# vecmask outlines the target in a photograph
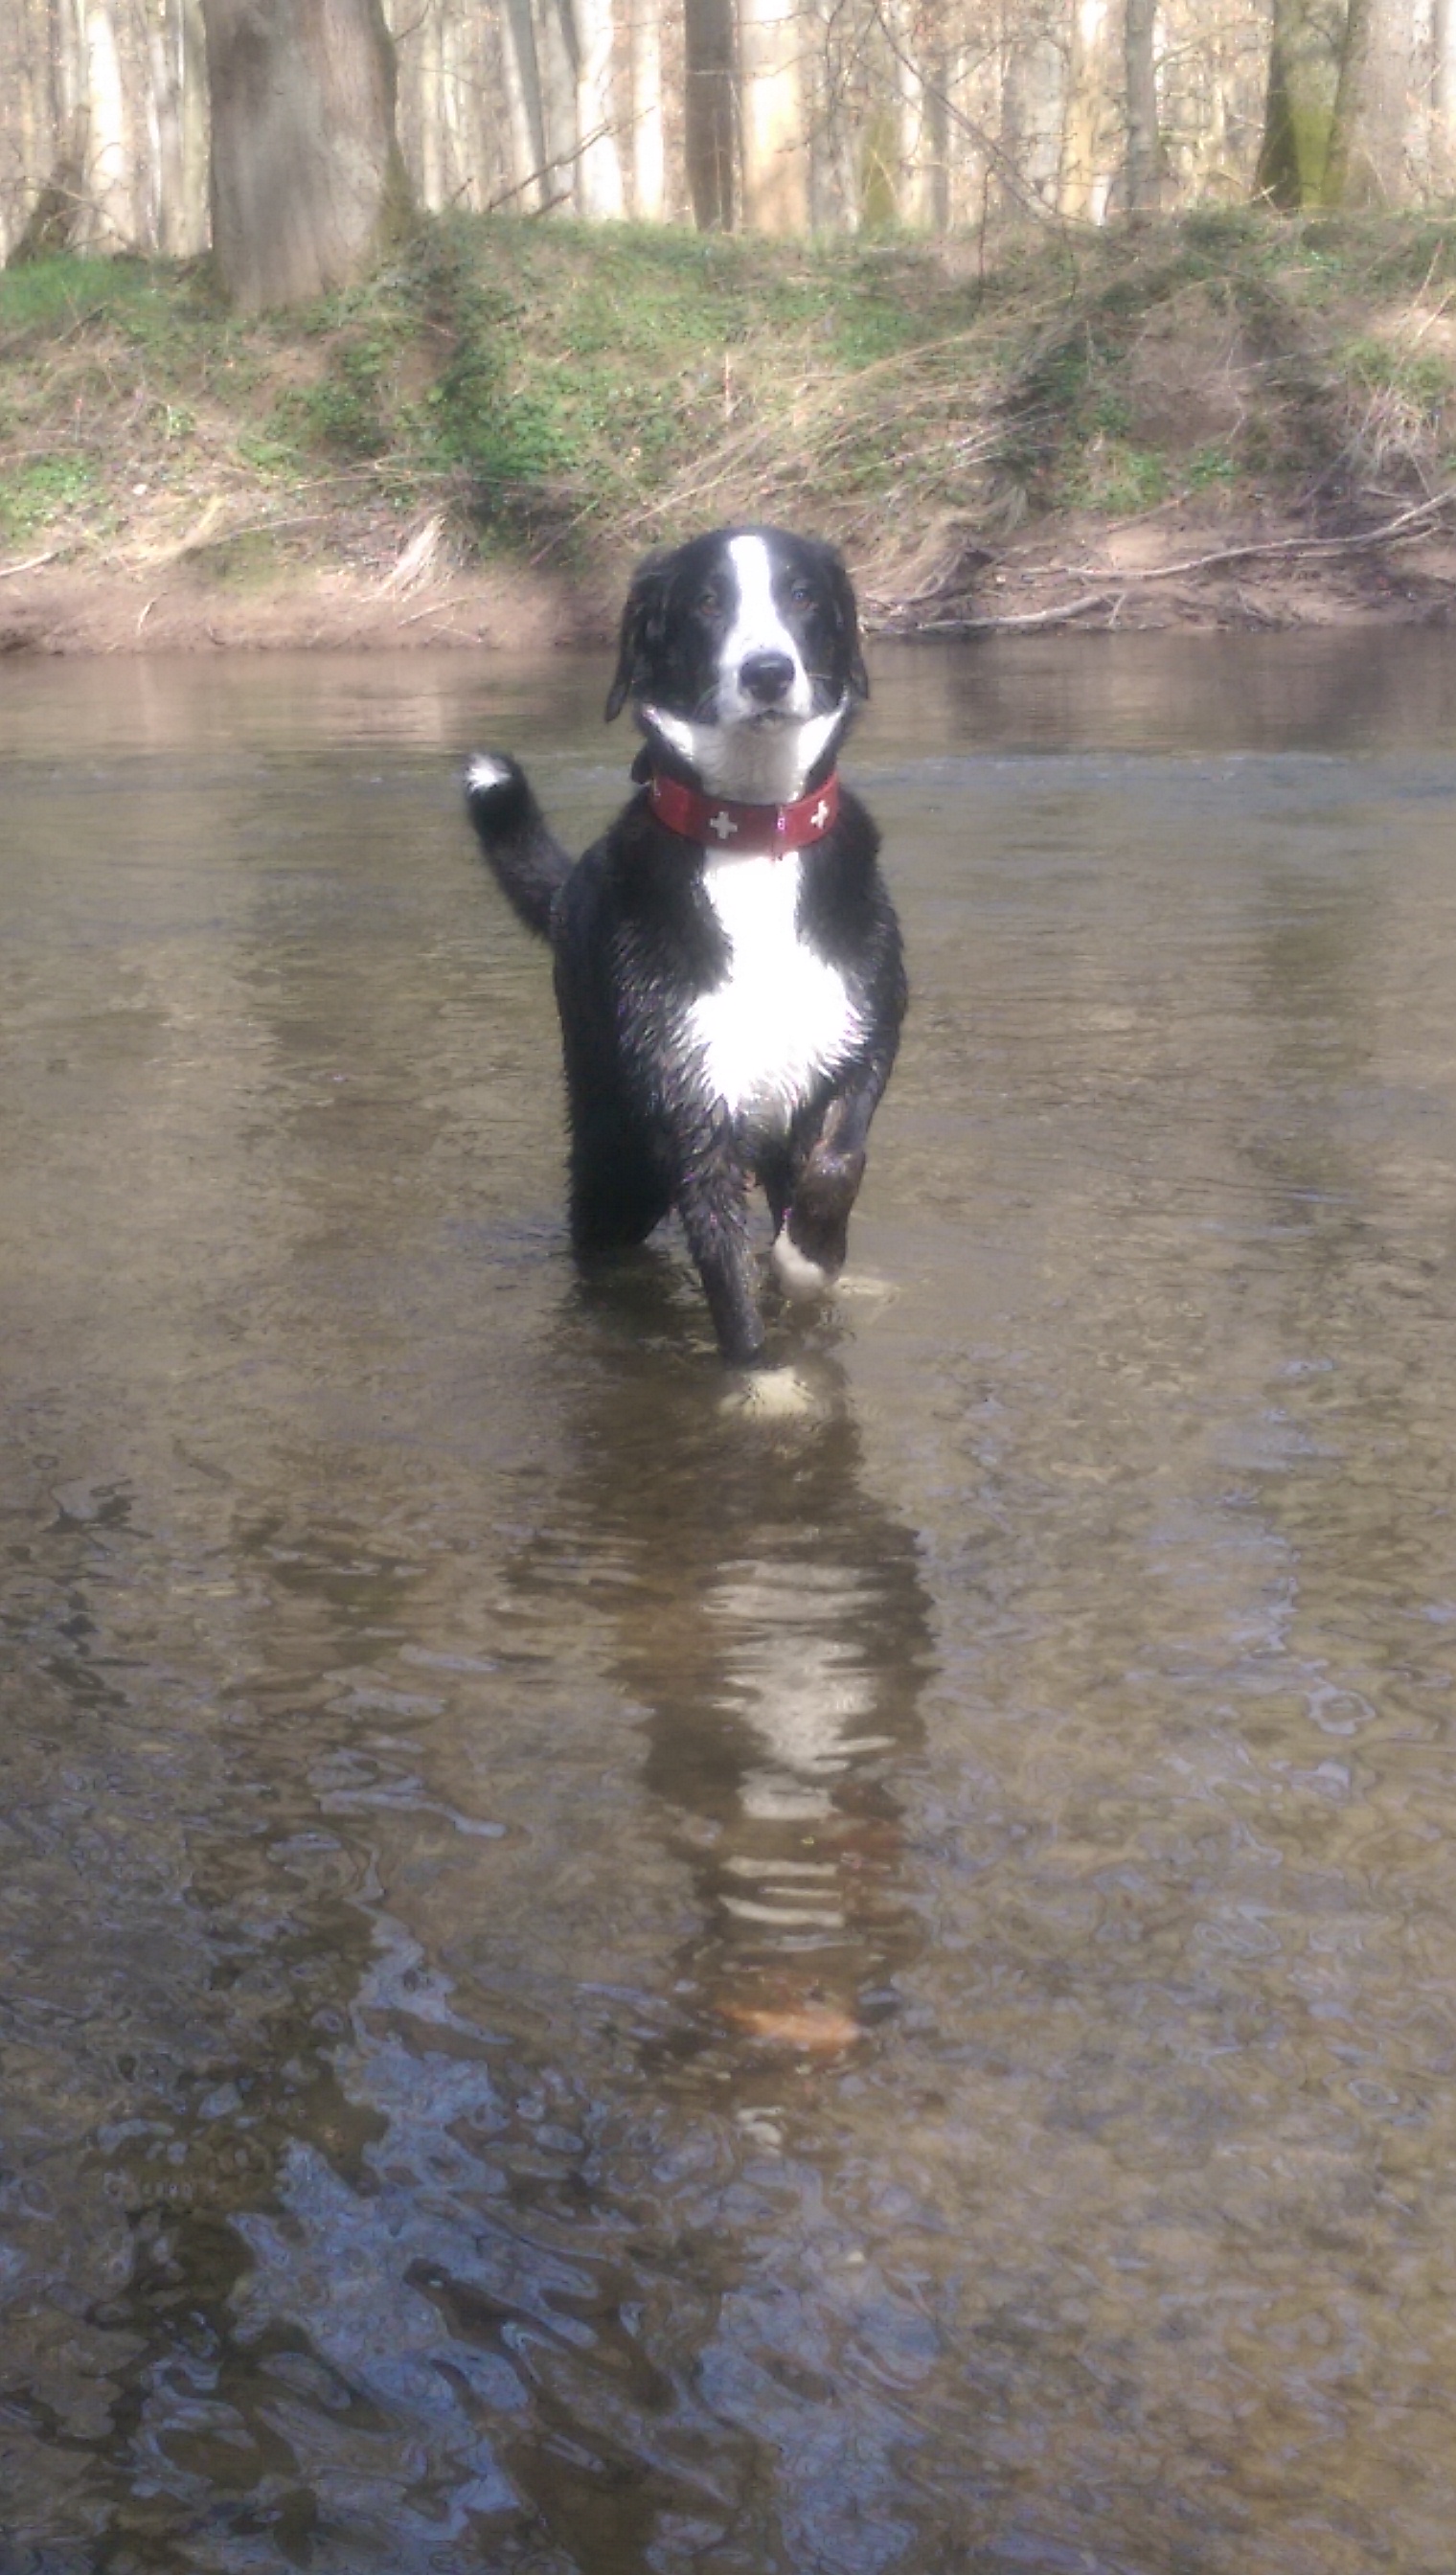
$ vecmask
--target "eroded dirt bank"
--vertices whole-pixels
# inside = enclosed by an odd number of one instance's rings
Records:
[[[432,222],[386,273],[314,310],[241,322],[219,309],[204,267],[67,258],[0,273],[0,649],[66,653],[462,644],[509,650],[606,641],[633,561],[707,524],[769,518],[833,537],[851,562],[870,633],[1445,622],[1456,599],[1456,217],[1289,218],[1205,208],[1156,224],[983,243],[799,243],[490,218]]]
[[[1446,625],[1456,616],[1456,535],[1439,511],[1408,504],[1365,525],[1326,534],[1269,513],[1231,519],[1172,507],[1111,526],[1086,518],[1054,518],[997,547],[966,548],[912,595],[885,592],[859,570],[865,624],[870,634],[951,634],[1234,629],[1269,630],[1393,624]],[[447,568],[413,584],[345,562],[300,566],[282,578],[240,588],[177,564],[139,572],[52,563],[0,572],[0,651],[62,654],[260,650],[483,647],[507,652],[608,644],[615,633],[622,591],[622,569]]]

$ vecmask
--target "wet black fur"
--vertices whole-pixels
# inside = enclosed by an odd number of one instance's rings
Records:
[[[777,1230],[832,1279],[844,1262],[848,1219],[863,1174],[866,1133],[894,1059],[906,995],[897,923],[877,866],[878,832],[862,805],[843,788],[833,829],[800,854],[799,935],[842,974],[863,1029],[855,1055],[813,1086],[781,1138],[765,1139],[705,1094],[683,1032],[688,1008],[721,980],[730,952],[703,884],[703,853],[659,823],[642,791],[576,864],[552,837],[523,770],[496,754],[507,774],[499,783],[468,788],[468,811],[489,864],[521,920],[553,946],[571,1122],[571,1226],[575,1251],[588,1261],[642,1241],[672,1209],[680,1214],[726,1358],[741,1364],[760,1360],[764,1338],[748,1237],[747,1198],[754,1179],[763,1187]],[[808,605],[784,609],[823,710],[867,694],[852,592],[833,549],[773,530],[716,532],[639,568],[623,617],[619,666],[606,705],[609,722],[630,698],[688,718],[710,710],[724,615],[713,607],[712,577],[731,534],[759,533],[809,594]],[[693,771],[650,734],[632,774],[644,783],[655,766],[698,787]],[[837,739],[805,782],[806,793],[833,770]]]

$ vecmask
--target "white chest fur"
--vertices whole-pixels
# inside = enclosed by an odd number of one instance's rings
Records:
[[[709,1095],[725,1101],[731,1112],[770,1128],[783,1128],[818,1076],[842,1060],[859,1034],[859,1022],[840,974],[799,938],[796,925],[800,865],[798,855],[737,858],[706,854],[704,886],[730,947],[730,959],[721,985],[692,1004],[689,1035],[702,1054]]]

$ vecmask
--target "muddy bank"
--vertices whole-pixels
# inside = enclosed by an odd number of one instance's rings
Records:
[[[1069,516],[1048,520],[995,549],[965,543],[912,594],[884,588],[858,566],[865,625],[871,635],[1021,634],[1050,631],[1288,630],[1374,624],[1446,625],[1456,614],[1456,535],[1436,510],[1411,506],[1332,533],[1266,512],[1232,517],[1180,508],[1153,511],[1118,525]],[[259,650],[483,647],[507,652],[608,644],[615,632],[626,562],[578,573],[532,567],[448,568],[418,580],[348,561],[312,562],[247,587],[182,563],[143,572],[37,563],[0,570],[0,651],[66,655]]]
[[[530,652],[600,640],[611,625],[607,588],[579,589],[550,573],[506,570],[452,575],[402,593],[346,564],[298,572],[246,590],[203,578],[43,567],[0,580],[0,651],[63,655],[468,646]]]
[[[473,645],[509,651],[606,640],[633,561],[708,524],[770,518],[836,539],[854,571],[871,633],[1443,622],[1456,593],[1456,218],[1303,219],[1206,209],[1089,239],[1009,235],[994,242],[813,244],[491,219],[440,220],[363,288],[300,314],[237,320],[219,308],[204,267],[71,258],[0,273],[0,647],[48,652]]]

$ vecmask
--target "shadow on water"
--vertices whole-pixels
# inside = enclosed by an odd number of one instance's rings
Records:
[[[543,958],[520,943],[466,849],[450,765],[483,732],[531,750],[566,828],[585,832],[620,792],[593,663],[21,671],[0,708],[7,1470],[0,1493],[0,2564],[4,2575],[1445,2575],[1452,2524],[1453,1973],[1451,1177],[1456,655],[1438,638],[885,654],[857,760],[887,833],[917,999],[855,1227],[855,1294],[776,1328],[784,1404],[747,1409],[713,1361],[700,1297],[672,1242],[589,1295],[563,1247],[556,1043]]]

